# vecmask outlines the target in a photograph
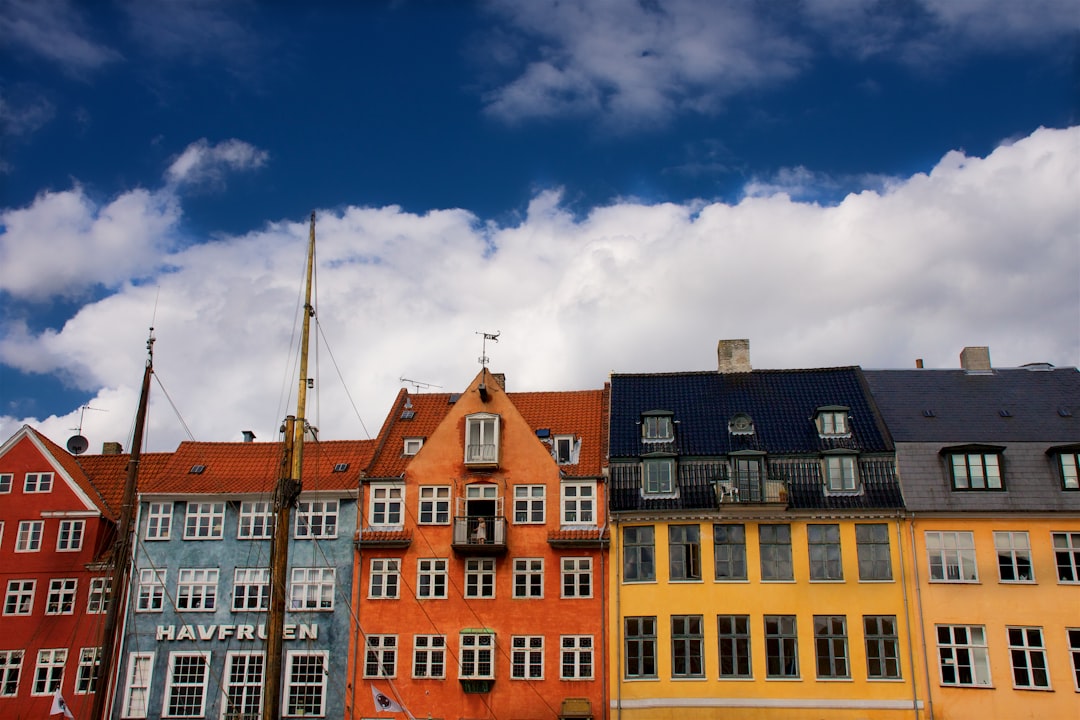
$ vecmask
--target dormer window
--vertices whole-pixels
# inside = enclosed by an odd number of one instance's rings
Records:
[[[728,421],[728,430],[731,435],[753,435],[755,431],[752,418],[747,413],[737,413]]]
[[[675,491],[675,459],[670,457],[643,458],[642,474],[643,478],[643,492],[645,496],[656,495],[672,495]]]
[[[417,454],[423,445],[425,439],[413,437],[411,438],[404,438],[403,454],[406,456],[413,456]]]
[[[849,408],[840,406],[826,406],[818,409],[815,418],[819,435],[824,438],[833,437],[845,437],[850,436],[849,415]]]
[[[1080,445],[1071,445],[1051,448],[1046,453],[1056,457],[1056,463],[1062,485],[1062,490],[1080,490]]]
[[[558,464],[562,465],[567,464],[574,464],[577,460],[579,445],[573,435],[555,435],[553,442],[553,456]]]
[[[974,445],[943,449],[942,453],[946,458],[950,472],[953,490],[998,491],[1004,490],[1002,471],[1002,455],[1004,448],[993,446],[983,446]]]
[[[673,426],[672,413],[668,411],[652,411],[643,414],[641,422],[642,428],[642,440],[647,441],[660,442],[673,440]]]
[[[497,465],[499,457],[499,415],[480,413],[466,417],[465,464],[470,465]]]
[[[828,493],[854,493],[858,491],[859,485],[857,455],[846,453],[844,454],[832,454],[824,456],[825,485]]]

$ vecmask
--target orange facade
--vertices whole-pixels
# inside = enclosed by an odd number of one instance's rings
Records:
[[[521,718],[602,717],[605,704],[605,584],[607,535],[602,475],[606,391],[506,393],[499,378],[484,370],[461,395],[401,393],[380,434],[378,452],[362,483],[355,574],[359,629],[350,653],[356,716],[370,714],[374,687],[418,717]]]

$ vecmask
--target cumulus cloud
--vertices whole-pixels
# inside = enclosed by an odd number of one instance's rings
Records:
[[[227,171],[245,171],[261,168],[268,160],[270,154],[248,143],[235,139],[231,139],[212,145],[204,138],[189,145],[171,164],[166,172],[166,180],[172,186],[204,186],[219,187],[223,182]]]
[[[1034,0],[1030,3],[1003,3],[998,0],[915,0],[905,3],[827,0],[804,3],[699,2],[695,0],[566,0],[556,3],[538,3],[531,0],[492,0],[487,4],[499,24],[490,34],[490,63],[508,73],[483,96],[488,114],[510,123],[536,118],[595,115],[610,125],[627,128],[664,122],[674,115],[717,112],[731,95],[791,80],[815,60],[821,46],[858,60],[888,54],[902,62],[922,66],[963,53],[989,48],[1026,46],[1069,37],[1080,29],[1075,0]]]
[[[69,0],[0,0],[0,37],[5,37],[5,42],[53,62],[76,74],[96,69],[121,59],[121,55],[115,50],[90,38],[79,6]]]
[[[1071,366],[1080,362],[1079,213],[1074,192],[1080,181],[1080,128],[1039,130],[979,158],[952,151],[928,171],[849,196],[831,207],[801,201],[784,192],[748,194],[738,203],[648,204],[622,201],[575,215],[555,190],[536,194],[519,223],[501,226],[459,208],[411,214],[398,207],[350,207],[318,214],[317,350],[312,352],[312,372],[318,379],[308,415],[324,438],[363,437],[380,426],[402,376],[460,391],[479,369],[480,331],[502,331],[500,342],[487,348],[494,371],[507,373],[510,390],[599,388],[611,372],[711,370],[718,338],[749,337],[755,368],[832,366],[911,367],[918,356],[930,367],[958,367],[957,354],[965,345],[989,345],[996,366],[1042,361]],[[93,446],[127,437],[141,373],[145,336],[156,306],[156,373],[197,439],[237,440],[243,428],[274,439],[281,418],[293,410],[287,395],[295,386],[293,353],[308,224],[298,219],[175,251],[153,285],[132,285],[84,308],[60,330],[42,333],[9,327],[0,346],[0,361],[21,368],[40,363],[95,396],[83,427]],[[172,449],[185,435],[170,406],[156,390],[149,435],[154,449]],[[77,408],[63,418],[0,418],[0,438],[29,421],[60,442],[77,423]],[[813,169],[792,175],[797,182],[813,182]],[[100,216],[91,206],[81,217]]]
[[[157,268],[164,254],[172,245],[180,208],[170,193],[135,190],[124,193],[104,205],[99,205],[78,186],[68,191],[40,193],[29,207],[0,211],[0,290],[20,299],[38,303],[52,297],[79,298],[96,285],[114,289]]]

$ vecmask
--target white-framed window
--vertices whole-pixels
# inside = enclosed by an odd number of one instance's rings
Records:
[[[380,677],[391,678],[396,677],[396,669],[398,641],[397,635],[389,634],[367,634],[365,641],[365,651],[364,678],[376,678]]]
[[[423,599],[447,598],[448,560],[440,558],[424,558],[417,561],[417,597]]]
[[[184,540],[219,540],[223,538],[223,531],[225,515],[225,502],[188,502],[186,508]]]
[[[990,667],[984,626],[949,625],[936,626],[941,684],[946,686],[987,687],[991,685]]]
[[[332,500],[315,500],[299,501],[297,508],[294,534],[297,539],[336,538],[338,521],[339,507],[338,499]]]
[[[1026,689],[1051,689],[1042,627],[1008,627],[1007,631],[1014,687]]]
[[[403,525],[404,511],[405,489],[403,485],[374,484],[370,486],[369,523],[372,527],[399,527]]]
[[[286,656],[285,715],[296,717],[325,717],[327,673],[327,653],[323,651],[303,651],[297,650],[288,652]]]
[[[1061,473],[1062,487],[1065,490],[1080,490],[1080,452],[1058,452],[1059,468]]]
[[[216,608],[216,601],[219,578],[219,568],[189,568],[178,570],[176,605],[177,612],[213,612]]]
[[[395,599],[399,597],[400,574],[400,560],[395,558],[372,558],[370,562],[369,585],[369,599]]]
[[[334,604],[336,569],[328,567],[300,567],[292,569],[290,592],[290,611],[326,611],[333,610]]]
[[[413,666],[412,677],[419,678],[441,679],[445,677],[445,664],[446,640],[444,635],[414,635],[413,650]]]
[[[664,413],[662,414],[649,414],[642,416],[641,424],[642,428],[642,439],[645,441],[651,441],[658,442],[669,441],[673,439],[673,419],[671,413]]]
[[[61,688],[67,656],[67,649],[42,649],[38,651],[34,680],[31,693],[32,696],[44,696],[51,695]]]
[[[542,558],[518,558],[513,560],[513,598],[543,598],[544,594],[543,588],[544,582],[544,564]]]
[[[472,558],[466,560],[465,571],[465,598],[493,598],[495,594],[495,560],[491,558]]]
[[[1057,570],[1058,582],[1065,584],[1080,583],[1080,532],[1053,532],[1052,536]]]
[[[592,598],[592,559],[588,557],[562,557],[561,562],[561,598]]]
[[[643,460],[642,469],[644,483],[643,488],[644,494],[649,495],[672,494],[675,490],[674,478],[675,474],[675,462],[673,458],[667,457],[647,458]]]
[[[166,569],[142,568],[139,572],[139,582],[137,588],[136,612],[162,612],[164,600],[166,576]]]
[[[575,436],[571,435],[557,435],[553,437],[552,453],[554,458],[559,465],[575,464],[577,460],[579,447]]]
[[[5,650],[0,652],[0,697],[13,697],[17,695],[24,654],[24,650]]]
[[[0,494],[6,494],[11,492],[13,480],[13,474],[9,473],[0,473]]]
[[[566,525],[596,525],[595,496],[595,484],[591,482],[565,482],[560,485],[561,503],[561,524]]]
[[[3,614],[8,615],[23,616],[32,614],[36,584],[36,580],[8,580],[4,603]]]
[[[514,524],[545,524],[546,485],[515,485],[514,490]]]
[[[68,615],[73,614],[77,589],[77,579],[71,578],[50,580],[45,615]]]
[[[450,504],[451,490],[450,486],[421,486],[419,490],[419,503],[418,524],[445,525],[450,524]]]
[[[169,657],[162,712],[162,717],[188,717],[201,718],[205,715],[206,695],[209,673],[210,651],[200,652],[171,652]]]
[[[561,653],[560,672],[560,678],[564,680],[589,680],[593,678],[593,635],[561,635],[560,640]]]
[[[823,408],[818,411],[816,418],[816,424],[820,437],[844,437],[850,435],[850,430],[848,420],[848,410],[841,408]]]
[[[25,475],[24,488],[24,493],[30,494],[35,493],[47,493],[51,492],[54,476],[53,472],[39,472],[37,473],[28,473]]]
[[[1066,636],[1071,659],[1072,671],[1073,671],[1074,689],[1080,693],[1080,628],[1066,628]]]
[[[270,572],[269,568],[235,568],[234,573],[233,598],[232,608],[233,612],[262,612],[268,610],[270,590],[269,580]]]
[[[949,462],[953,490],[991,491],[1004,489],[1001,470],[1001,456],[999,452],[993,451],[955,452],[947,455]]]
[[[58,552],[71,552],[81,550],[83,541],[85,526],[85,520],[80,519],[78,520],[60,520],[56,548]]]
[[[494,661],[495,635],[489,632],[462,632],[459,637],[459,678],[466,679],[494,679],[495,675]]]
[[[147,524],[145,538],[149,540],[168,540],[171,536],[171,528],[173,516],[173,502],[149,502],[147,510]]]
[[[121,718],[147,718],[154,657],[154,652],[131,652],[129,656],[128,666],[126,674],[124,693],[121,708]]]
[[[954,532],[926,531],[925,538],[928,556],[931,582],[978,582],[975,550],[972,532]]]
[[[500,418],[496,415],[484,413],[467,416],[466,422],[465,465],[488,465],[497,463],[499,458],[499,436]]]
[[[238,539],[250,539],[257,540],[270,539],[273,532],[273,511],[271,501],[244,501],[240,504],[238,528]]]
[[[542,680],[544,676],[544,664],[543,660],[544,642],[544,635],[534,635],[528,636],[518,635],[511,638],[511,680]]]
[[[424,444],[424,438],[418,437],[408,437],[403,439],[403,455],[408,456],[413,456],[417,454]]]
[[[265,674],[265,653],[256,651],[228,651],[226,657],[222,688],[222,705],[225,720],[240,720],[244,719],[255,720],[260,717],[262,709],[262,691]]]
[[[997,554],[999,574],[999,581],[1005,583],[1031,583],[1035,581],[1033,569],[1029,536],[1027,532],[994,532],[995,549]]]
[[[88,593],[87,614],[103,614],[107,612],[111,591],[112,577],[96,577],[91,579]]]
[[[849,454],[839,454],[837,455],[827,455],[824,460],[827,490],[832,493],[853,492],[857,491],[859,486],[858,477],[857,456]]]
[[[83,695],[91,693],[95,690],[101,658],[101,649],[97,647],[82,648],[80,652],[75,689],[75,695]]]
[[[44,525],[44,520],[36,520],[32,521],[20,521],[16,543],[15,552],[36,552],[40,550]]]

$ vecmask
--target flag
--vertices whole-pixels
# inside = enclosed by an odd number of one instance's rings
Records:
[[[54,695],[50,715],[55,715],[62,714],[68,718],[74,720],[74,717],[70,709],[61,694],[59,689],[57,689]]]
[[[388,712],[399,713],[404,712],[402,706],[372,685],[371,689],[376,710],[380,712]]]

